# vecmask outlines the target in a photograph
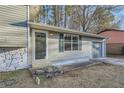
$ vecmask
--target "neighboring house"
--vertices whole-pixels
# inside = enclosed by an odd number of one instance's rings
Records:
[[[124,54],[124,30],[109,29],[108,29],[107,29],[103,31],[102,31],[99,33],[98,34],[103,36],[106,37],[107,45],[106,49],[108,54]]]
[[[29,22],[29,7],[27,6],[0,6],[0,71],[6,71],[19,69],[31,67],[35,68],[39,67],[43,67],[49,65],[63,65],[87,61],[93,58],[98,58],[105,57],[105,38],[102,36],[97,35],[83,32],[76,31],[74,30],[57,27],[46,25],[44,25],[40,23]]]

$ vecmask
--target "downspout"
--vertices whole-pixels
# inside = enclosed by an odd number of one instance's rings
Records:
[[[28,25],[27,30],[27,49],[28,47],[27,52],[27,61],[29,65],[31,65],[30,54],[30,47],[31,49],[30,40],[30,27],[29,22],[30,18],[29,14],[30,16],[29,11],[29,5],[27,5],[27,27]]]

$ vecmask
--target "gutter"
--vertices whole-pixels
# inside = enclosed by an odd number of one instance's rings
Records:
[[[99,35],[87,33],[86,32],[82,32],[75,30],[64,28],[52,26],[39,23],[29,22],[28,21],[29,26],[33,29],[47,30],[48,31],[54,32],[65,33],[74,34],[87,36],[91,37],[95,37],[104,39],[105,37]]]

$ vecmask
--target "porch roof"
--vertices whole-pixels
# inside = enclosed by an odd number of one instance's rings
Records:
[[[29,22],[28,23],[30,27],[30,28],[35,29],[45,30],[53,32],[65,33],[72,34],[82,35],[85,36],[92,37],[105,39],[105,37],[98,35],[84,32],[82,32],[75,30],[64,28],[52,26],[39,23]]]

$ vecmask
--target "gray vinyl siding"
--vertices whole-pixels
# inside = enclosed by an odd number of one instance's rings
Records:
[[[48,47],[48,57],[45,59],[36,60],[32,60],[32,58],[31,56],[34,55],[31,53],[33,53],[32,51],[33,47],[33,43],[32,39],[33,37],[31,37],[30,41],[31,40],[30,44],[32,45],[30,52],[30,56],[30,57],[32,61],[32,67],[36,68],[38,67],[42,67],[57,63],[59,64],[63,64],[63,62],[66,62],[67,63],[71,61],[75,61],[76,63],[76,60],[81,61],[87,61],[92,58],[93,58],[93,46],[92,48],[93,41],[101,41],[104,39],[95,38],[84,36],[82,36],[82,50],[70,51],[59,52],[59,33],[57,32],[51,32],[47,31],[48,35],[47,39]],[[45,32],[45,30],[37,30],[33,29],[32,31],[31,29],[31,33],[33,31]],[[31,35],[32,36],[32,33]]]
[[[19,22],[24,21],[27,19],[27,14],[26,16],[27,11],[26,7],[28,6],[18,6],[20,5],[16,6],[12,5],[14,6],[11,5],[5,6],[0,5],[0,24],[1,22],[6,24],[6,23],[10,24],[8,23],[15,23]]]
[[[91,57],[92,59],[92,42],[90,41],[82,41],[83,45],[82,43],[82,50],[76,51],[69,51],[59,52],[59,33],[49,33],[48,31],[48,42],[47,40],[48,44],[48,59],[46,59],[36,60],[32,62],[32,67],[34,68],[47,66],[51,64],[57,65],[58,64],[63,64],[63,62],[66,62],[68,65],[68,62],[76,60],[75,61],[75,62],[80,60],[81,61],[88,61]]]
[[[83,57],[81,58],[91,58],[92,56],[92,42],[90,41],[86,41],[82,40],[82,50],[76,51],[69,51],[59,52],[59,33],[49,33],[48,42],[48,59],[56,60],[63,59],[79,58]]]
[[[27,20],[27,6],[2,6],[1,4],[0,9],[0,47],[26,47],[27,45],[27,27],[23,25],[17,25],[21,23],[24,24],[25,24]]]
[[[48,32],[48,42],[47,40],[48,44],[48,57],[47,61],[51,61],[50,62],[63,59],[67,59],[80,58],[86,58],[87,59],[92,57],[92,42],[90,41],[85,41],[85,44],[83,40],[82,42],[83,44],[82,45],[82,50],[80,51],[81,50],[77,51],[69,51],[59,52],[59,33],[52,33]],[[44,60],[43,61],[44,63]]]
[[[48,58],[53,58],[58,55],[59,51],[59,34],[57,33],[48,33]]]

